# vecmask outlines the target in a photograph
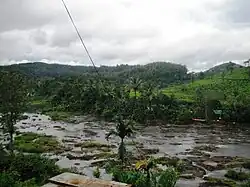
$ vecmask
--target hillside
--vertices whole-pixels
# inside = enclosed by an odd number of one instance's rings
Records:
[[[182,65],[164,62],[157,62],[144,65],[133,65],[131,66],[127,65],[107,66],[103,66],[97,67],[100,75],[112,80],[118,81],[122,83],[126,82],[130,77],[137,77],[145,81],[151,81],[158,85],[162,86],[166,86],[171,83],[174,83],[178,81],[184,81],[187,77],[187,68]],[[34,63],[16,64],[8,66],[0,66],[0,70],[10,71],[14,71],[19,72],[27,76],[39,78],[48,77],[76,76],[96,76],[93,66],[75,66],[56,64],[48,64],[40,62],[36,62]]]
[[[212,76],[208,76],[201,80],[196,80],[190,83],[186,84],[173,85],[163,90],[163,93],[167,95],[172,95],[177,99],[191,102],[195,101],[197,97],[197,91],[200,90],[208,97],[212,97],[217,98],[227,103],[232,102],[232,100],[245,100],[250,94],[250,83],[249,78],[248,69],[244,68],[237,68],[231,71],[227,71],[224,73],[218,73]]]
[[[229,63],[225,63],[215,66],[204,72],[207,75],[216,74],[224,72],[229,71],[240,68],[242,68],[244,67],[240,65],[232,62],[227,62]]]

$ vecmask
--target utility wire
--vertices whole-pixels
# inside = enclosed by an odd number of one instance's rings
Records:
[[[74,21],[68,8],[67,9],[67,5],[66,5],[64,0],[61,0],[69,17],[73,25],[80,40],[89,58],[89,59],[91,62],[98,76],[100,76],[100,75],[97,68],[96,67],[94,62],[84,42]],[[141,149],[140,151],[136,146],[136,148],[140,155],[142,155],[141,153]],[[133,143],[135,143],[134,140],[133,141],[132,139]]]
[[[84,48],[88,56],[88,57],[92,64],[98,76],[100,76],[100,75],[96,66],[95,65],[95,64],[86,46],[79,32],[78,28],[77,28],[72,16],[71,15],[71,14],[68,8],[67,9],[67,5],[66,5],[64,0],[61,0],[69,17],[73,25],[80,40],[82,45]]]

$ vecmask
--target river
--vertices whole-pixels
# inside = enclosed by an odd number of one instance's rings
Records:
[[[216,124],[208,126],[200,124],[193,125],[176,125],[154,126],[146,127],[138,126],[136,133],[133,137],[125,140],[130,143],[132,139],[136,144],[140,144],[147,149],[157,149],[160,151],[152,155],[159,158],[161,156],[176,157],[184,159],[189,159],[193,162],[195,162],[197,155],[194,151],[194,147],[205,146],[210,146],[216,150],[204,150],[204,154],[211,155],[204,158],[211,162],[210,165],[215,161],[210,159],[212,157],[221,158],[221,156],[226,157],[239,157],[250,158],[250,129],[244,128],[231,128],[221,125]],[[109,142],[106,141],[105,134],[112,128],[114,128],[114,124],[109,122],[101,121],[89,116],[74,117],[76,123],[71,123],[51,121],[50,117],[39,114],[27,114],[29,118],[18,122],[17,127],[18,131],[23,132],[28,132],[43,133],[47,135],[52,135],[71,150],[57,155],[49,154],[52,157],[58,158],[58,165],[65,168],[72,168],[72,167],[88,176],[92,177],[92,172],[95,167],[90,167],[92,163],[99,160],[96,158],[88,160],[76,159],[68,159],[67,156],[69,154],[73,155],[77,158],[84,154],[92,154],[94,153],[83,153],[79,147],[74,147],[75,144],[89,140],[94,140],[103,144],[107,144],[118,145],[119,141],[118,137],[112,137]],[[179,179],[177,186],[183,186],[198,187],[200,182],[202,181],[202,177],[196,177],[192,180],[184,179]],[[212,171],[207,171],[206,175],[221,177],[223,177],[226,171],[221,169],[215,169]],[[101,169],[101,176],[103,179],[110,180],[111,176],[105,173],[105,169]],[[126,146],[130,152],[137,152],[136,146],[132,145]],[[117,148],[111,150],[115,153]]]

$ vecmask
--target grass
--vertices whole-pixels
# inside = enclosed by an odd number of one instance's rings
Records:
[[[69,119],[72,115],[72,113],[66,112],[53,111],[49,111],[49,112],[44,113],[49,116],[50,116],[53,121],[69,121]]]
[[[99,149],[108,148],[112,148],[112,146],[107,144],[103,144],[95,141],[84,141],[86,142],[82,142],[75,145],[76,147],[87,148],[94,148]],[[106,150],[105,152],[107,152]]]
[[[236,187],[236,182],[232,180],[228,179],[222,179],[210,177],[204,177],[204,180],[208,181],[204,183],[208,184],[206,185],[209,186],[225,186],[232,187]]]
[[[38,153],[55,152],[62,151],[63,149],[63,148],[58,141],[54,137],[45,135],[35,134],[37,133],[27,132],[29,133],[24,133],[16,137],[15,138],[14,144],[16,149],[17,150],[21,152],[34,153]]]
[[[45,99],[41,99],[35,98],[37,99],[32,100],[29,107],[29,110],[33,112],[36,111],[46,111],[50,109],[51,107],[50,103],[46,100]]]

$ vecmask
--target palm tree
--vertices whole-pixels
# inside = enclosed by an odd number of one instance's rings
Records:
[[[133,77],[131,78],[130,79],[130,87],[134,92],[134,96],[136,100],[137,97],[137,92],[140,87],[142,83],[142,80],[138,78]]]
[[[123,120],[122,116],[119,116],[117,120],[118,124],[117,122],[116,128],[115,130],[111,130],[106,136],[107,141],[111,135],[113,135],[118,136],[121,140],[118,151],[119,157],[122,161],[123,162],[125,157],[126,149],[124,142],[124,138],[126,137],[130,137],[133,133],[133,122],[130,120]]]
[[[157,95],[158,88],[151,82],[147,82],[149,83],[143,84],[143,88],[142,95],[145,99],[145,100],[147,103],[149,111],[152,111],[152,101],[154,96]]]

